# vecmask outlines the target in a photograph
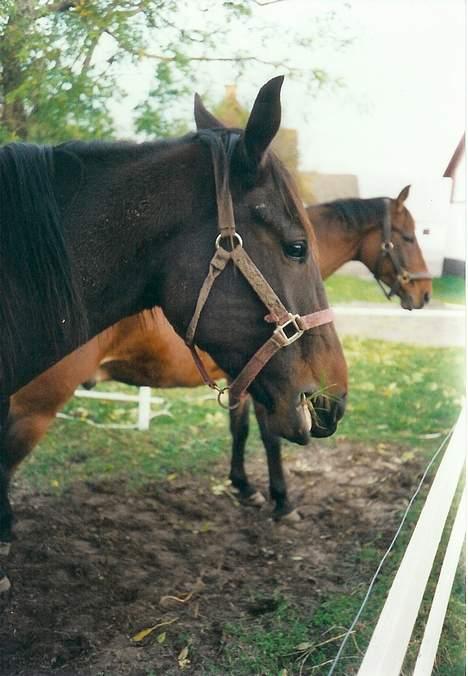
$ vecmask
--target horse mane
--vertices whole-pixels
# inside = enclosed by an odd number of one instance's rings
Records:
[[[12,143],[0,148],[0,198],[1,208],[0,231],[0,322],[2,329],[2,350],[0,354],[0,366],[5,372],[12,373],[15,367],[14,354],[18,355],[19,322],[23,319],[25,298],[30,309],[31,331],[40,331],[40,336],[46,336],[52,346],[57,346],[60,337],[68,337],[76,344],[84,340],[87,333],[87,322],[79,284],[74,274],[71,260],[67,248],[58,204],[54,192],[54,150],[52,146],[41,146],[23,143]]]
[[[360,232],[370,225],[383,225],[387,207],[385,197],[365,199],[355,198],[339,199],[319,205],[325,209],[325,217],[330,221],[334,221],[338,220],[345,225],[347,230]]]

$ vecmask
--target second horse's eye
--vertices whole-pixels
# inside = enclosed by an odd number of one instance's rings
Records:
[[[303,240],[298,241],[290,242],[283,245],[284,252],[288,257],[296,259],[304,259],[307,252],[307,242]]]

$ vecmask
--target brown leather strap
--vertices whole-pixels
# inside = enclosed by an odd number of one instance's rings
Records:
[[[330,307],[325,309],[321,310],[298,318],[297,322],[301,328],[305,331],[328,323],[332,323],[334,320],[334,312]]]
[[[428,279],[432,279],[432,275],[427,270],[420,272],[413,273],[407,270],[404,266],[405,261],[401,262],[395,251],[394,245],[391,239],[392,234],[391,213],[391,202],[389,198],[384,198],[385,206],[385,212],[382,227],[382,236],[383,240],[373,275],[385,295],[389,300],[406,284],[414,280]],[[383,261],[387,255],[389,257],[393,265],[396,275],[395,281],[388,292],[380,278]]]
[[[326,309],[303,316],[299,316],[289,315],[300,328],[300,330],[296,337],[294,335],[290,338],[283,339],[284,331],[280,331],[283,327],[279,326],[272,335],[253,356],[239,374],[232,382],[229,387],[230,399],[233,403],[239,401],[258,374],[268,362],[280,349],[289,345],[301,336],[303,332],[334,321],[334,314],[331,308]]]
[[[209,294],[215,279],[219,276],[226,266],[231,257],[231,253],[220,247],[216,251],[209,265],[209,270],[200,291],[192,318],[186,333],[185,341],[189,346],[193,345],[196,330],[200,316]]]
[[[253,356],[239,374],[231,383],[229,387],[230,401],[236,403],[240,400],[242,396],[259,373],[273,356],[283,347],[271,336]]]
[[[228,155],[224,143],[218,143],[215,145],[209,142],[213,135],[207,130],[200,130],[198,133],[199,137],[202,142],[208,142],[212,157],[217,199],[218,221],[218,228],[222,237],[232,237],[236,231],[232,200],[230,192],[230,187],[229,183],[230,177]],[[233,153],[234,146],[240,135],[231,133],[226,136],[226,141],[229,146],[229,155]]]
[[[232,253],[232,260],[247,280],[252,288],[262,301],[266,307],[275,318],[277,322],[281,323],[287,320],[289,314],[285,307],[279,298],[245,250],[241,247],[236,247]]]
[[[211,377],[206,369],[206,368],[195,347],[193,346],[189,346],[192,356],[199,372],[205,384],[211,388],[217,390],[219,389],[215,381]]]

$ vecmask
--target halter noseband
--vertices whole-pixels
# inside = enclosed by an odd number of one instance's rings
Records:
[[[218,402],[225,407],[221,400],[223,393],[229,390],[230,400],[230,408],[236,408],[250,385],[269,360],[281,349],[290,345],[300,338],[306,331],[333,321],[333,311],[329,308],[301,316],[288,311],[243,247],[243,241],[236,229],[231,195],[229,185],[229,169],[231,157],[240,135],[231,131],[221,137],[218,133],[208,130],[203,130],[199,132],[200,141],[209,145],[212,156],[216,191],[219,233],[215,242],[215,253],[209,264],[209,270],[200,290],[194,312],[186,333],[185,341],[191,350],[195,363],[205,383],[218,392]],[[220,388],[208,374],[194,346],[196,331],[201,314],[214,282],[226,267],[230,260],[243,275],[270,313],[264,319],[277,325],[272,335],[256,352],[228,387]],[[231,248],[225,248],[221,244],[228,239]]]
[[[375,278],[387,299],[389,300],[401,290],[404,285],[414,280],[432,279],[431,274],[427,271],[412,273],[405,268],[396,253],[394,245],[391,239],[392,235],[391,212],[391,204],[390,199],[384,197],[385,206],[385,210],[382,228],[382,242],[376,266],[373,272]],[[381,279],[381,274],[383,262],[388,255],[394,267],[396,275],[395,281],[388,291]]]

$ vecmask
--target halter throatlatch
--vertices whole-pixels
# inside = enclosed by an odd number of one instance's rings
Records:
[[[382,228],[382,242],[376,266],[373,274],[384,294],[389,300],[401,290],[403,286],[415,280],[432,279],[432,275],[427,270],[420,272],[412,273],[405,268],[396,252],[392,239],[391,208],[389,199],[385,197],[385,210]],[[384,260],[388,255],[394,267],[396,275],[395,281],[388,291],[381,279],[382,267]]]
[[[229,166],[233,151],[240,135],[230,131],[222,137],[209,130],[201,130],[198,135],[201,141],[208,144],[212,154],[215,181],[218,217],[218,234],[215,244],[215,253],[209,264],[209,270],[201,288],[192,318],[186,332],[185,341],[190,348],[196,365],[205,383],[218,392],[218,401],[223,407],[222,394],[229,389],[231,408],[238,406],[247,389],[269,360],[281,349],[290,345],[300,338],[306,331],[333,321],[333,311],[328,308],[302,316],[289,312],[243,247],[242,237],[236,231],[232,201],[229,184]],[[277,325],[272,334],[252,357],[228,387],[220,388],[208,374],[194,346],[196,331],[201,314],[214,282],[230,261],[236,266],[269,311],[266,320]],[[228,248],[222,246],[226,241]]]

